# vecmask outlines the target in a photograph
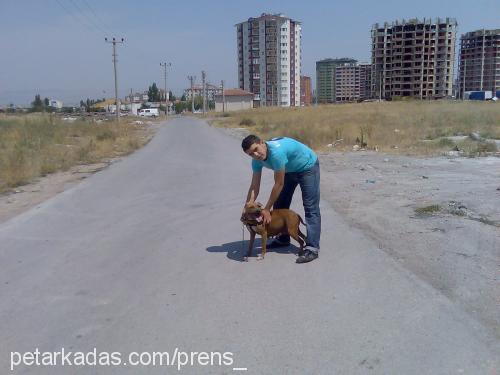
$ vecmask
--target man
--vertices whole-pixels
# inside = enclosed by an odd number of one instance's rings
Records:
[[[274,184],[269,199],[262,213],[265,224],[271,221],[270,209],[289,208],[296,186],[300,185],[304,207],[307,232],[305,253],[297,258],[296,263],[306,263],[318,258],[321,229],[321,218],[319,205],[320,195],[320,171],[318,157],[309,147],[291,138],[275,138],[265,142],[255,135],[249,135],[242,142],[243,151],[252,158],[252,180],[247,197],[248,202],[253,189],[256,198],[259,194],[262,169],[264,167],[274,170]],[[290,236],[283,235],[274,239],[268,248],[286,246],[290,245]]]

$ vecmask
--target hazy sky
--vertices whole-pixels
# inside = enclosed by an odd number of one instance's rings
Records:
[[[144,91],[153,81],[163,87],[161,61],[172,62],[168,75],[168,88],[178,95],[188,86],[187,75],[195,75],[199,84],[203,68],[207,73],[208,81],[217,84],[224,79],[227,87],[235,87],[237,82],[236,37],[235,24],[264,13],[282,13],[302,23],[303,74],[315,78],[315,61],[329,57],[352,57],[362,61],[370,61],[370,30],[373,23],[418,17],[455,17],[458,22],[458,34],[482,28],[500,28],[500,0],[355,0],[305,1],[215,0],[207,1],[185,0],[178,1],[76,0],[0,0],[0,106],[12,103],[23,105],[31,102],[36,93],[72,104],[87,97],[114,97],[112,46],[104,42],[104,36],[125,38],[125,43],[118,47],[119,96],[123,96],[131,90]]]

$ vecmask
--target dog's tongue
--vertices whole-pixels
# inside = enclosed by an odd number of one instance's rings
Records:
[[[256,219],[258,223],[262,222],[262,216],[260,216]]]

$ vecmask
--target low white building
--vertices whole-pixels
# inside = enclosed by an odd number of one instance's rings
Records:
[[[52,107],[58,109],[62,109],[63,105],[63,102],[58,100],[52,99],[50,99],[49,102],[49,107]]]
[[[254,94],[250,92],[240,89],[224,89],[224,95],[220,94],[215,96],[215,112],[244,110],[253,108],[253,100]]]

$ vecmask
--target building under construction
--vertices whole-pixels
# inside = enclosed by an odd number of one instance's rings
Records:
[[[461,36],[459,66],[459,83],[458,87],[460,98],[464,98],[464,91],[492,91],[494,93],[500,89],[500,29],[492,30],[483,30],[485,29],[467,33]]]
[[[399,97],[414,97],[422,99],[438,99],[452,96],[457,21],[453,18],[423,19],[422,21],[417,19],[397,21],[392,23],[376,24],[372,27],[372,96],[381,99],[391,99]]]

